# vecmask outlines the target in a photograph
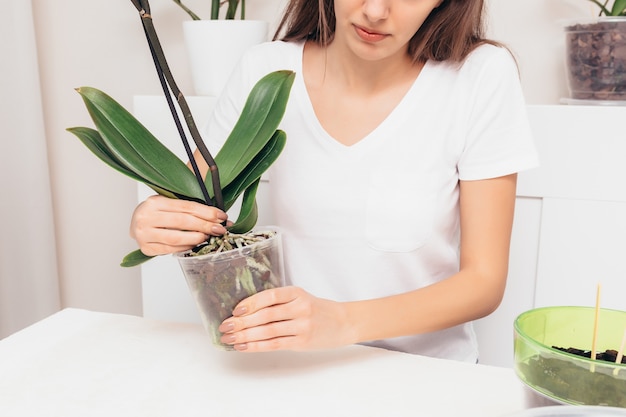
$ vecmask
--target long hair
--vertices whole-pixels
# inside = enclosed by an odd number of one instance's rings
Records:
[[[409,42],[408,53],[415,62],[428,60],[461,62],[478,46],[485,43],[499,45],[498,43],[485,38],[484,20],[485,8],[484,0],[443,0],[440,6],[433,10]],[[334,38],[336,22],[334,7],[334,0],[290,0],[274,36],[274,40],[293,41],[302,41],[309,40],[324,46],[328,45]]]

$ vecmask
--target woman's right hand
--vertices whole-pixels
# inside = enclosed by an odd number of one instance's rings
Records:
[[[150,197],[138,205],[133,214],[130,227],[130,236],[138,242],[141,251],[148,256],[154,256],[172,253],[189,249],[204,241],[211,235],[223,235],[227,229],[221,224],[227,220],[227,214],[217,208],[194,202],[169,198],[162,196],[156,195]]]

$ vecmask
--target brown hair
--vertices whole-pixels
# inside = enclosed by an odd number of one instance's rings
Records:
[[[416,62],[429,60],[461,62],[478,46],[486,43],[500,45],[484,37],[484,0],[443,0],[440,6],[433,10],[409,42],[408,52]],[[274,36],[274,40],[293,41],[310,40],[326,46],[333,40],[336,20],[334,10],[334,0],[290,0]]]

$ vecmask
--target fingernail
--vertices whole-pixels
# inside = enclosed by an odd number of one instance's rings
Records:
[[[220,340],[222,343],[229,344],[233,344],[235,341],[235,335],[223,335]]]
[[[237,307],[233,312],[233,316],[239,316],[243,315],[247,313],[247,307],[243,306],[239,306],[241,307]]]
[[[223,234],[227,231],[226,230],[223,226],[219,225],[213,225],[211,228],[212,232],[218,234]]]
[[[220,220],[227,220],[228,217],[226,213],[222,212],[220,212],[217,214],[217,218]]]
[[[219,326],[218,330],[223,333],[227,333],[230,332],[234,330],[234,323],[232,322],[225,322],[227,323],[223,323]]]
[[[234,349],[238,351],[243,351],[247,350],[247,344],[243,343],[241,344],[236,344],[234,345]]]

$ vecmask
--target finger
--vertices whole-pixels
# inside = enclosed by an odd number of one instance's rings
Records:
[[[186,231],[167,229],[163,229],[157,228],[152,231],[148,239],[143,243],[148,244],[160,244],[173,247],[192,247],[206,241],[206,235],[200,232]]]
[[[221,235],[227,232],[226,231],[225,227],[219,223],[219,220],[212,221],[195,216],[191,214],[185,213],[158,212],[154,214],[152,221],[162,229],[167,229],[183,231],[198,232],[207,235]]]
[[[292,320],[303,313],[299,310],[303,310],[296,305],[291,303],[286,303],[282,304],[276,304],[272,306],[264,308],[252,314],[238,317],[231,317],[227,319],[219,326],[218,330],[224,333],[234,333],[243,331],[247,329],[260,327],[266,325],[277,322],[284,322]]]
[[[168,198],[161,196],[151,196],[136,207],[132,220],[141,224],[151,224],[151,219],[158,213],[163,215],[186,216],[201,219],[208,222],[215,223],[223,223],[227,218],[227,214],[216,208],[194,202]]]
[[[156,256],[163,255],[185,251],[191,249],[196,245],[188,246],[175,246],[160,244],[150,243],[152,244],[141,245],[140,248],[141,252],[148,256]]]
[[[298,336],[303,333],[298,320],[287,320],[277,322],[269,323],[265,325],[250,328],[234,333],[230,333],[224,334],[221,338],[221,342],[235,346],[240,345],[247,345],[247,349],[252,346],[253,351],[261,349],[268,350],[289,349],[294,348]]]
[[[164,198],[155,201],[156,208],[157,210],[167,212],[186,213],[198,218],[211,222],[220,223],[226,221],[228,217],[226,213],[216,207],[192,201]]]
[[[298,341],[298,336],[287,336],[273,339],[254,341],[243,343],[238,343],[233,345],[234,349],[241,352],[246,352],[253,353],[285,350],[298,351],[304,351],[308,349],[304,348],[301,348],[297,341]]]
[[[149,256],[154,256],[183,251],[192,248],[206,240],[206,235],[198,232],[182,231],[176,230],[155,228],[144,236],[138,236],[137,240],[143,253]]]
[[[265,290],[248,297],[238,304],[233,311],[233,317],[241,317],[253,314],[261,310],[271,306],[288,303],[296,299],[301,293],[301,289],[293,286],[285,286],[287,287],[282,287]]]
[[[131,236],[141,243],[157,243],[155,242],[174,244],[188,244],[193,242],[188,240],[183,242],[170,242],[161,238],[156,238],[155,234],[162,230],[176,230],[182,232],[195,232],[205,236],[192,236],[191,238],[197,243],[203,241],[207,235],[223,235],[227,230],[220,224],[216,222],[210,222],[187,213],[181,212],[177,212],[159,211],[152,208],[145,208],[136,212],[131,225]],[[175,235],[169,234],[170,237]]]

